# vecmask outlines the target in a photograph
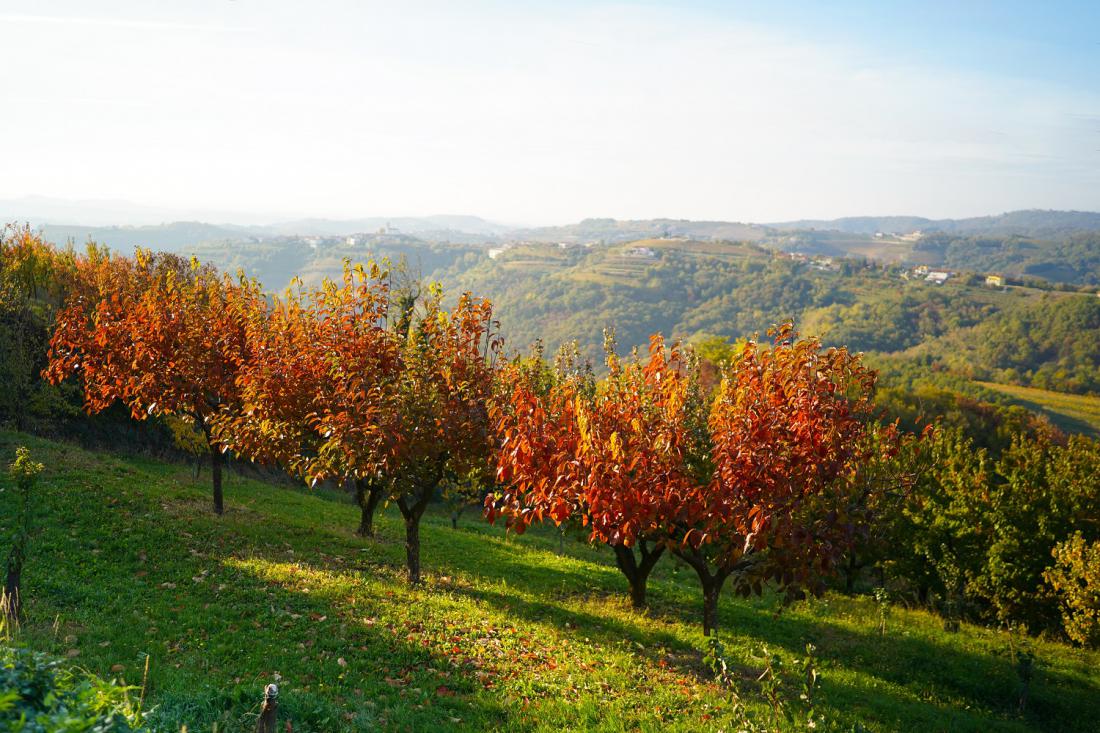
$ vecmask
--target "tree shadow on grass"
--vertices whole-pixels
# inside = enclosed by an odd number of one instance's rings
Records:
[[[370,607],[359,607],[340,590],[297,589],[268,572],[283,563],[272,561],[266,572],[255,564],[227,559],[225,567],[247,582],[262,585],[269,611],[260,627],[249,633],[250,646],[242,651],[244,667],[265,669],[281,663],[279,671],[292,696],[283,702],[287,718],[297,717],[294,730],[437,730],[471,726],[475,729],[505,717],[505,709],[485,689],[485,678],[475,670],[439,652],[439,645],[413,633],[418,624],[380,624],[370,617]],[[293,565],[309,576],[308,584],[322,574],[341,575],[339,571],[302,563]],[[254,620],[239,618],[241,626],[256,625]],[[254,597],[243,608],[255,609]],[[287,639],[301,640],[287,648]],[[261,554],[253,559],[267,563]]]
[[[60,656],[71,650],[75,663],[105,677],[124,677],[129,684],[141,683],[146,655],[151,659],[147,702],[162,730],[176,730],[184,723],[192,730],[251,730],[263,688],[268,682],[280,683],[280,726],[289,719],[297,732],[318,731],[483,729],[507,715],[474,669],[459,665],[402,628],[374,625],[337,589],[300,589],[260,570],[289,564],[286,548],[292,543],[299,556],[320,539],[296,527],[287,538],[279,525],[254,527],[255,514],[240,510],[217,519],[203,511],[179,523],[163,510],[164,496],[119,491],[110,478],[66,476],[43,482],[38,497],[39,529],[34,538],[27,576],[28,617],[20,638],[36,648]],[[322,544],[321,550],[353,555],[356,542]],[[318,561],[317,572],[339,575],[342,571]]]
[[[787,614],[777,616],[769,610],[727,597],[720,610],[720,631],[727,640],[734,636],[742,645],[781,648],[796,657],[804,655],[806,643],[815,643],[824,678],[820,703],[837,717],[858,721],[849,709],[865,710],[869,717],[897,730],[923,719],[935,729],[984,730],[992,726],[1093,731],[1096,717],[1082,715],[1083,710],[1100,710],[1100,687],[1056,670],[1041,671],[1032,686],[1025,714],[1017,714],[1019,680],[1010,659],[979,654],[904,633],[881,635],[875,630],[856,631],[841,625]],[[531,599],[479,586],[457,591],[532,622],[550,624],[565,632],[606,644],[632,644],[635,654],[654,664],[662,661],[706,684],[713,677],[702,661],[702,653],[675,633],[644,629],[611,616],[584,611],[568,605],[568,599]],[[758,659],[733,660],[741,665],[733,671],[746,682],[749,693],[758,688],[750,681],[760,671]],[[697,622],[698,610],[668,620]],[[657,617],[668,615],[667,607]]]
[[[999,655],[974,653],[903,630],[889,631],[884,635],[869,627],[867,631],[857,631],[837,623],[788,614],[776,620],[767,612],[741,604],[727,604],[732,607],[723,615],[723,627],[783,648],[795,655],[802,653],[807,642],[816,644],[819,658],[834,668],[843,668],[866,675],[890,684],[913,689],[916,695],[927,699],[905,703],[914,713],[937,700],[965,701],[967,707],[986,711],[1001,722],[1024,722],[1045,729],[1090,731],[1095,729],[1095,717],[1081,718],[1085,710],[1100,712],[1100,679],[1087,681],[1060,670],[1044,668],[1040,657],[1024,715],[1017,712],[1020,681],[1006,645],[1005,652]]]

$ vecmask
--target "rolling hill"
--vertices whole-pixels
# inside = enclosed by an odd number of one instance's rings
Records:
[[[920,230],[965,235],[1002,235],[1043,236],[1060,235],[1077,231],[1100,231],[1100,212],[1041,210],[1016,210],[997,215],[957,219],[930,219],[917,216],[849,217],[827,220],[815,220],[809,219],[767,224],[771,228],[783,230],[800,230],[815,229],[860,234],[874,234],[878,232],[906,233]]]

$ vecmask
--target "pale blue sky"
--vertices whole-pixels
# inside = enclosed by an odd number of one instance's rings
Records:
[[[865,214],[975,215],[1021,208],[1100,209],[1100,3],[679,2],[279,2],[275,0],[194,0],[190,2],[0,2],[0,85],[6,109],[0,117],[0,198],[29,195],[126,200],[187,210],[243,211],[279,217],[469,213],[514,223],[564,222],[588,216],[709,218],[758,221]]]

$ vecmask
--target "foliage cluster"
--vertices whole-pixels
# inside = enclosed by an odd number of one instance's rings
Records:
[[[1091,544],[1100,539],[1100,484],[1094,468],[1100,464],[1100,444],[1081,435],[1065,439],[1057,434],[1017,435],[1001,451],[979,446],[960,429],[944,428],[930,436],[925,463],[913,492],[903,500],[892,503],[877,517],[876,542],[859,550],[866,554],[853,567],[877,565],[898,591],[915,601],[937,608],[949,620],[967,619],[1012,626],[1088,641],[1078,630],[1096,610],[1095,582],[1084,565]]]
[[[137,690],[73,669],[64,667],[57,661],[25,649],[0,646],[0,728],[13,733],[128,733],[147,730],[141,710],[141,699],[133,700]]]
[[[1053,566],[1044,571],[1044,576],[1054,592],[1061,600],[1062,617],[1067,635],[1076,642],[1087,645],[1100,645],[1100,541],[1087,542],[1082,533],[1078,532],[1055,547],[1053,553],[1055,561]]]
[[[27,228],[8,226],[0,234],[0,344],[5,345],[0,354],[0,381],[5,387],[0,393],[0,423],[8,423],[25,429],[72,414],[75,410],[65,394],[39,378],[39,372],[46,366],[46,352],[54,314],[66,296],[74,261],[73,252],[57,250],[45,243]]]
[[[777,330],[769,346],[749,340],[723,371],[713,391],[703,388],[697,361],[677,343],[668,348],[660,337],[653,337],[648,361],[636,357],[624,363],[609,347],[606,377],[598,381],[577,369],[548,374],[537,361],[519,360],[505,374],[504,398],[496,403],[494,415],[502,444],[497,456],[500,491],[486,500],[490,519],[501,515],[519,532],[535,521],[577,522],[589,528],[591,540],[609,544],[630,585],[635,606],[645,605],[645,580],[665,549],[697,572],[703,592],[705,634],[715,627],[718,597],[727,579],[739,595],[760,594],[769,582],[793,598],[824,591],[824,582],[865,525],[879,494],[888,489],[904,491],[907,477],[899,473],[866,474],[865,468],[891,456],[902,442],[893,427],[882,428],[871,418],[874,374],[845,349],[824,349],[814,339],[799,339],[787,326]]]
[[[0,423],[34,433],[72,438],[88,445],[108,446],[114,449],[169,454],[174,451],[171,433],[157,419],[136,424],[121,406],[111,407],[94,416],[86,416],[82,409],[84,395],[78,384],[68,383],[54,385],[40,376],[49,363],[48,352],[57,317],[78,283],[78,261],[83,258],[106,258],[106,250],[91,244],[79,255],[73,248],[54,248],[26,227],[7,226],[0,234],[0,345]]]

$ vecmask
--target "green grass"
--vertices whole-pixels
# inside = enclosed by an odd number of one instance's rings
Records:
[[[652,608],[646,615],[631,611],[608,553],[571,540],[558,555],[556,534],[545,530],[516,538],[471,516],[453,531],[443,515],[429,515],[423,532],[426,585],[411,591],[403,582],[400,522],[388,513],[380,519],[378,540],[355,538],[356,510],[338,497],[280,488],[234,475],[227,483],[227,515],[218,519],[208,512],[208,487],[186,467],[92,452],[19,434],[0,432],[0,459],[7,462],[19,444],[48,466],[39,491],[38,526],[25,575],[29,614],[19,640],[105,676],[140,684],[145,655],[151,656],[148,697],[165,729],[185,722],[191,731],[246,730],[253,725],[263,684],[279,680],[281,712],[296,732],[369,730],[658,731],[733,730],[729,696],[714,684],[702,661],[699,598],[691,573],[664,559],[652,583]],[[757,680],[769,652],[793,661],[810,641],[817,646],[822,680],[817,708],[832,729],[959,731],[1094,730],[1100,708],[1100,654],[1034,641],[1039,666],[1026,713],[1016,713],[1016,683],[1005,634],[971,626],[951,635],[927,612],[894,609],[882,638],[873,601],[836,595],[783,610],[774,599],[722,599],[720,627],[746,705],[757,714],[764,711]],[[10,484],[0,483],[0,524],[9,530],[14,507]]]
[[[1082,433],[1095,437],[1100,437],[1100,397],[1064,393],[1035,388],[978,381],[978,385],[999,392],[1010,397],[1013,402],[1041,415],[1046,415],[1053,424],[1069,432]]]

